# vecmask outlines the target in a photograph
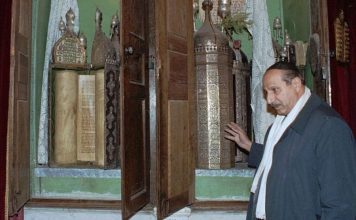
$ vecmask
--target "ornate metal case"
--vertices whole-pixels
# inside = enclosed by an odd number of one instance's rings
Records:
[[[228,43],[227,37],[219,30],[214,26],[211,20],[210,12],[213,6],[211,1],[203,1],[203,8],[206,14],[204,23],[201,28],[197,31],[194,37],[197,81],[198,131],[198,153],[197,164],[198,168],[211,169],[217,169],[230,168],[234,166],[234,146],[232,142],[224,138],[224,129],[227,123],[233,120],[233,89],[232,66],[232,50]]]

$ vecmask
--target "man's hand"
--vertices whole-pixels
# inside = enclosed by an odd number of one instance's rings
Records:
[[[230,122],[226,127],[225,130],[228,134],[224,136],[225,138],[233,141],[241,147],[249,152],[251,148],[252,143],[250,139],[248,137],[245,131],[235,123],[234,122]]]

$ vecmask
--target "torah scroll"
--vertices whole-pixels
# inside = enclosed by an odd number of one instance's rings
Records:
[[[68,70],[60,70],[55,72],[55,108],[54,115],[55,119],[54,148],[54,162],[59,165],[75,164],[77,160],[76,144],[76,128],[77,97],[78,81],[78,75],[76,71]]]

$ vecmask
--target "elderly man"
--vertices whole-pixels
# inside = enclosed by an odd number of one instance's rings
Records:
[[[276,119],[268,131],[263,145],[251,142],[244,131],[236,123],[229,123],[226,128],[226,138],[236,142],[240,147],[250,152],[248,161],[250,166],[258,167],[251,189],[250,205],[247,216],[248,220],[256,219],[279,220],[327,220],[331,219],[356,220],[356,149],[355,142],[352,132],[348,126],[334,110],[305,87],[303,78],[299,71],[294,65],[284,62],[278,62],[268,68],[263,78],[263,85],[267,102],[277,113]]]

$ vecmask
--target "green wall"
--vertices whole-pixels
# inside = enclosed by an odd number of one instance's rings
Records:
[[[287,29],[289,34],[293,41],[298,40],[304,41],[308,41],[309,40],[310,30],[310,5],[309,0],[301,0],[297,1],[293,0],[283,0],[284,28]]]
[[[197,200],[234,200],[247,201],[249,200],[250,190],[252,183],[253,179],[252,177],[230,176],[196,176],[195,192],[195,196]]]
[[[40,183],[40,188],[32,193],[33,196],[54,198],[85,199],[102,199],[121,200],[121,180],[118,178],[86,178],[64,177],[41,177],[39,181]]]
[[[284,17],[283,19],[284,23],[284,27],[288,32],[290,36],[293,41],[300,40],[298,41],[308,42],[309,40],[311,23],[310,25],[310,0],[301,0],[297,1],[291,0],[283,0],[283,11]],[[313,89],[313,77],[311,73],[310,66],[307,64],[305,68],[305,78],[306,84],[309,88]]]
[[[87,59],[90,64],[91,49],[95,32],[95,14],[97,6],[101,10],[103,14],[102,29],[106,34],[107,37],[109,37],[110,31],[110,25],[113,14],[120,13],[119,9],[120,1],[118,0],[77,0],[79,8],[80,22],[80,31],[86,35],[88,44],[87,51]]]

